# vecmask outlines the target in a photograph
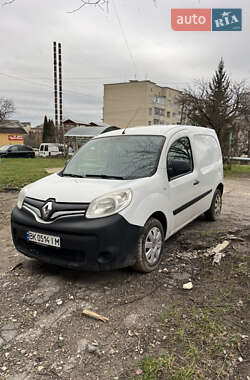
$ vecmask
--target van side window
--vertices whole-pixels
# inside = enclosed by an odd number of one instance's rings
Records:
[[[44,145],[44,151],[48,151],[48,145]]]
[[[174,142],[170,147],[167,156],[167,170],[169,181],[175,178],[189,173],[193,171],[193,165],[192,152],[190,142],[188,137],[182,137]]]

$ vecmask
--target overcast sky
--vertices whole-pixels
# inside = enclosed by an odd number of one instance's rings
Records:
[[[250,0],[154,0],[109,0],[109,9],[101,9],[89,5],[74,13],[67,13],[82,4],[80,0],[15,0],[11,5],[0,6],[0,97],[12,98],[16,107],[16,114],[11,117],[23,121],[30,121],[33,126],[42,123],[44,115],[54,119],[53,76],[53,66],[52,47],[53,41],[62,42],[63,86],[63,117],[79,121],[102,121],[103,84],[125,81],[132,79],[149,79],[161,85],[182,89],[195,79],[211,77],[221,56],[225,59],[225,67],[233,80],[250,79],[249,18]],[[178,32],[171,30],[171,21],[170,14],[171,8],[242,8],[243,22],[243,32]],[[0,0],[1,5],[6,0]]]

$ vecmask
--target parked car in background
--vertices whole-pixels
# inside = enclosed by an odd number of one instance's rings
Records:
[[[4,158],[2,157],[9,158],[34,158],[35,156],[35,154],[34,149],[26,145],[5,145],[0,147],[0,158]]]
[[[63,154],[64,154],[64,146],[63,144],[53,143],[42,143],[39,148],[39,157],[50,157],[57,156]]]

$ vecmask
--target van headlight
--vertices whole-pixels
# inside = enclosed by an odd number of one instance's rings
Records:
[[[129,188],[127,190],[116,192],[111,193],[97,198],[92,201],[89,206],[86,214],[86,218],[99,218],[109,216],[119,212],[125,208],[131,203],[132,197],[132,192]]]
[[[25,188],[22,188],[18,195],[17,206],[20,210],[22,208],[23,202],[26,196],[27,192],[27,186],[23,187]]]

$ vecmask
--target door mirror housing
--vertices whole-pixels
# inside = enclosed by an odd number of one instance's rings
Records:
[[[178,159],[180,160],[173,160],[172,167],[173,165],[173,174],[174,176],[178,176],[189,172],[191,171],[190,161],[184,160]]]

